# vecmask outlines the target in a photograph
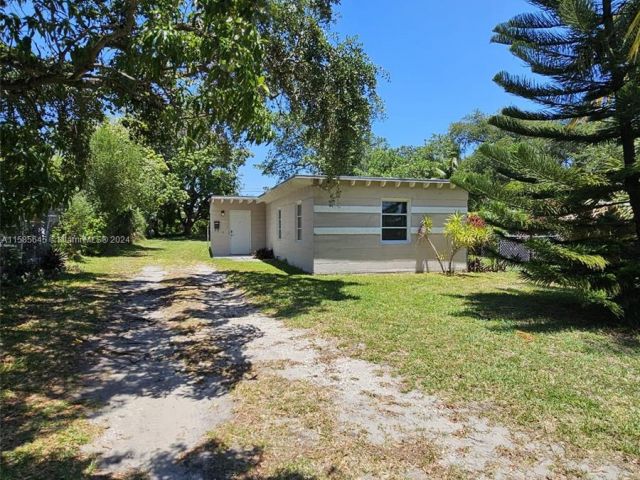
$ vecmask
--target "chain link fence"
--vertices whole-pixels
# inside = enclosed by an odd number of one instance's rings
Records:
[[[498,240],[497,251],[501,257],[510,260],[525,262],[531,261],[532,257],[532,252],[522,242],[509,238],[502,238]]]

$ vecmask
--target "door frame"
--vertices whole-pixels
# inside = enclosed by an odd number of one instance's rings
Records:
[[[230,236],[229,241],[229,251],[231,255],[242,255],[251,254],[252,248],[252,214],[251,210],[229,210],[229,232]],[[240,213],[244,216],[248,217],[248,242],[249,248],[247,253],[233,253],[233,239],[234,235],[232,233],[232,218],[234,214]]]

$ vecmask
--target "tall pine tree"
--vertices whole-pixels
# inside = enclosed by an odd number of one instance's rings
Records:
[[[484,197],[487,219],[504,235],[514,235],[535,252],[533,260],[523,265],[525,274],[536,282],[574,287],[585,299],[603,304],[619,315],[635,316],[640,308],[640,167],[637,160],[640,131],[640,65],[629,60],[631,37],[627,34],[640,8],[640,0],[619,1],[605,0],[531,0],[540,11],[520,15],[496,27],[493,42],[510,45],[511,52],[530,66],[535,79],[523,78],[502,71],[494,78],[506,91],[541,105],[541,109],[529,111],[511,106],[490,121],[493,125],[520,135],[556,141],[556,148],[540,149],[524,144],[506,147],[495,145],[482,147],[482,151],[493,163],[502,181],[498,185],[479,175],[461,175],[459,180],[472,191]]]

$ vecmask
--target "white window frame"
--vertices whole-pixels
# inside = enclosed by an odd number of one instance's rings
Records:
[[[277,213],[277,235],[279,240],[283,239],[282,238],[282,210],[278,208]]]
[[[380,204],[380,244],[408,244],[412,242],[411,235],[412,218],[411,209],[411,204],[410,199],[404,198],[382,198]],[[384,228],[390,229],[393,228],[398,229],[403,227],[383,227],[383,216],[385,215],[383,212],[383,202],[403,202],[407,204],[407,209],[406,218],[407,220],[405,228],[406,232],[406,240],[383,240],[382,235]],[[403,215],[401,214],[388,214],[391,215]]]
[[[295,219],[296,233],[296,241],[302,241],[302,202],[298,201],[296,205],[295,213],[296,217]]]

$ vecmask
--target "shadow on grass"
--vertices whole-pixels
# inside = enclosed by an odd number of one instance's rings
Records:
[[[280,470],[272,475],[258,477],[248,473],[261,464],[264,448],[256,446],[249,448],[230,448],[214,439],[210,439],[188,452],[183,458],[182,463],[191,471],[196,471],[201,474],[203,478],[218,479],[235,478],[239,475],[243,478],[258,480],[313,480],[317,477],[297,472],[291,469]]]
[[[307,273],[302,270],[294,266],[280,260],[274,259],[265,259],[263,260],[258,260],[261,262],[269,265],[277,269],[281,272],[288,275],[304,275]]]
[[[86,411],[84,405],[70,400],[70,393],[74,386],[74,377],[84,356],[84,346],[89,335],[99,332],[106,306],[112,301],[111,286],[108,279],[85,273],[67,273],[56,279],[33,284],[3,288],[0,330],[3,342],[2,359],[2,435],[0,441],[3,453],[3,478],[82,478],[82,471],[89,466],[89,461],[64,452],[66,446],[64,442],[73,440],[58,435],[75,420],[82,417]],[[26,447],[33,440],[38,440],[46,454],[36,452],[37,448]]]
[[[455,298],[462,299],[466,307],[456,315],[471,317],[483,320],[497,320],[501,323],[491,324],[488,328],[495,331],[520,331],[530,333],[551,333],[569,330],[591,331],[596,330],[608,334],[609,338],[614,341],[616,351],[623,349],[640,350],[640,339],[637,332],[616,320],[610,313],[603,309],[580,304],[570,292],[557,289],[538,289],[527,292],[510,288],[505,288],[490,292],[474,293],[466,295],[449,295]],[[605,348],[601,344],[600,349]]]
[[[180,234],[161,236],[151,237],[150,240],[159,240],[175,242],[188,241],[207,241],[206,233],[202,235],[198,235],[194,234],[189,236],[187,236]]]
[[[159,247],[150,247],[141,245],[137,243],[123,243],[121,244],[110,244],[97,256],[104,257],[137,257],[146,255],[163,249]]]
[[[222,271],[233,285],[242,289],[251,297],[255,306],[266,309],[278,317],[292,317],[316,308],[322,308],[323,303],[329,301],[334,302],[356,300],[360,297],[344,292],[345,287],[358,285],[357,282],[310,276],[297,268],[277,260],[262,260],[266,263],[278,269],[279,273],[255,271],[240,271],[234,270]]]

